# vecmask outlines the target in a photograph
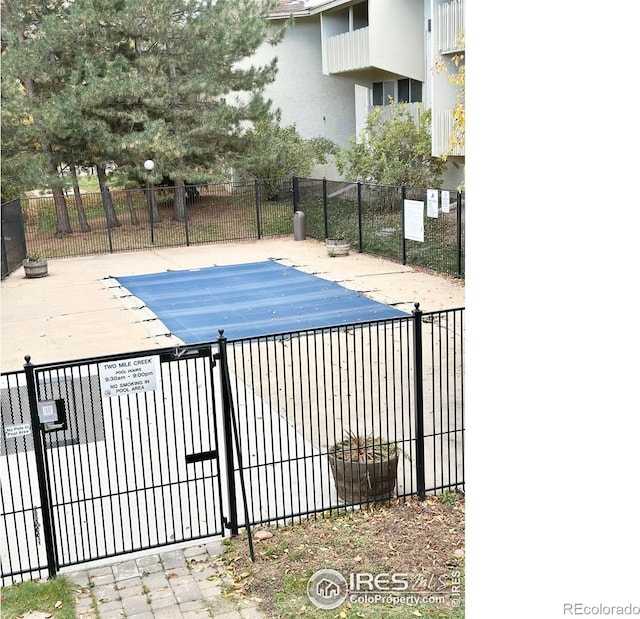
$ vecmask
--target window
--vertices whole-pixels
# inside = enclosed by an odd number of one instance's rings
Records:
[[[368,19],[368,2],[363,2],[353,6],[352,10],[353,30],[355,30],[369,26]]]
[[[397,83],[392,81],[384,82],[375,82],[372,86],[372,102],[373,106],[389,105],[389,97],[396,101],[404,103],[410,103],[422,102],[422,89],[423,85],[422,81],[405,78],[397,81]],[[397,85],[397,98],[396,95],[396,83]]]
[[[395,82],[391,81],[385,82],[377,82],[373,83],[373,91],[372,102],[374,106],[388,105],[390,96],[395,101]]]
[[[398,101],[403,103],[414,102],[422,102],[422,87],[423,83],[420,81],[407,78],[405,79],[398,80]]]

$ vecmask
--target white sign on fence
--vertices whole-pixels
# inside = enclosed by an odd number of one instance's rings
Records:
[[[450,211],[450,192],[447,190],[443,190],[441,193],[441,211],[444,213],[449,213]]]
[[[17,425],[5,426],[5,434],[6,438],[16,438],[27,435],[31,435],[31,424],[23,424]]]
[[[420,242],[424,242],[424,202],[420,201],[404,199],[404,221],[405,239],[412,240]]]
[[[157,378],[158,370],[156,357],[137,358],[108,362],[99,364],[100,386],[102,395],[108,397],[115,397],[132,393],[156,390],[157,384]]]
[[[437,189],[427,189],[427,216],[431,218],[438,218],[438,193],[439,193]]]

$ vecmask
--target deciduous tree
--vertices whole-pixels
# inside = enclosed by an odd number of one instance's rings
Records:
[[[246,154],[236,163],[236,170],[240,176],[261,179],[279,179],[289,176],[308,176],[312,171],[314,165],[327,163],[327,155],[337,152],[337,146],[332,142],[322,137],[303,139],[294,125],[281,126],[281,110],[276,110],[272,116],[265,116],[257,121],[245,134],[246,143]]]
[[[349,180],[395,186],[404,185],[416,187],[439,187],[444,167],[442,159],[431,156],[432,149],[431,130],[431,112],[419,106],[417,119],[413,117],[408,108],[407,104],[390,101],[391,115],[385,118],[381,107],[377,107],[368,115],[365,128],[358,142],[352,135],[350,148],[340,150],[337,157],[337,166],[340,173],[346,173]]]

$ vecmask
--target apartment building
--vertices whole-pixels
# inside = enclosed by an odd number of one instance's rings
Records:
[[[418,104],[433,108],[433,155],[440,156],[448,146],[456,88],[450,84],[445,73],[432,71],[436,61],[450,63],[455,53],[461,54],[460,35],[464,26],[464,0],[283,0],[270,17],[274,24],[281,24],[292,15],[294,22],[277,48],[263,46],[257,54],[261,60],[278,55],[279,71],[275,82],[268,87],[266,93],[281,110],[283,124],[295,124],[302,137],[324,136],[343,146],[347,146],[351,135],[360,136],[370,109],[377,107],[388,108],[389,98],[406,103],[415,114]],[[444,185],[456,187],[462,178],[462,171],[453,164]],[[315,172],[331,178],[339,178],[332,165]],[[458,149],[449,160],[464,164],[464,150]]]

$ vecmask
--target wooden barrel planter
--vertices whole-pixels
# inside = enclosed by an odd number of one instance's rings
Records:
[[[338,497],[346,503],[353,504],[392,498],[395,489],[397,478],[398,454],[394,445],[386,446],[374,454],[370,450],[366,453],[360,452],[360,456],[355,456],[352,449],[347,445],[350,441],[346,440],[330,448],[328,455],[329,463],[336,486]]]
[[[350,247],[350,243],[348,239],[342,238],[326,238],[326,244],[328,255],[332,257],[341,256],[345,256],[349,254]]]
[[[34,278],[43,277],[48,275],[48,262],[46,258],[42,259],[27,259],[23,261],[23,266],[26,278]]]

